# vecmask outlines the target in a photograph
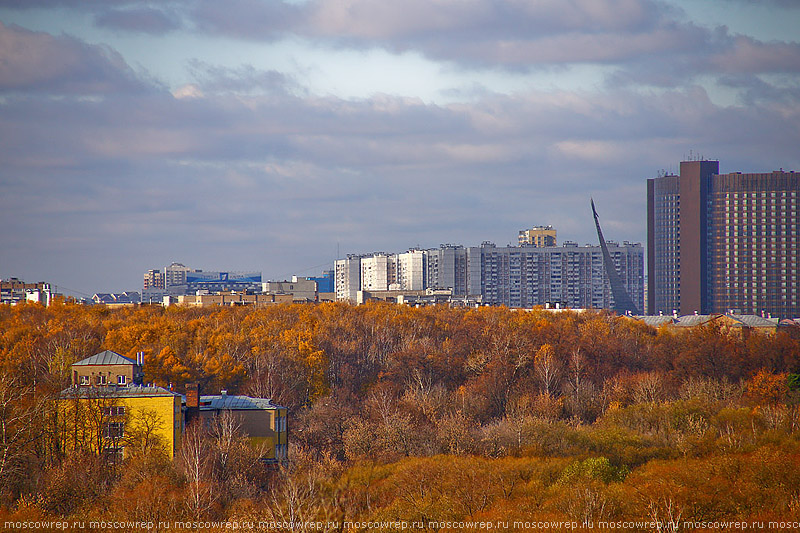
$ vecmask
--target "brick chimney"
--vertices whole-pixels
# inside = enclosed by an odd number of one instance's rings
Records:
[[[197,418],[199,418],[200,392],[199,383],[197,382],[186,384],[186,423],[187,425]]]
[[[199,402],[200,398],[199,391],[199,385],[198,381],[193,383],[186,383],[186,404],[187,408],[199,408]]]

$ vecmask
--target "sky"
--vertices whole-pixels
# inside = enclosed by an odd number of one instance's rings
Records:
[[[437,247],[441,244],[515,243],[519,231],[537,225],[554,225],[560,242],[596,243],[589,197],[594,198],[607,240],[646,242],[646,179],[678,169],[679,161],[696,156],[719,160],[721,173],[800,169],[800,0],[225,0],[0,0],[0,277],[50,282],[69,295],[141,290],[143,272],[177,262],[202,270],[261,271],[264,280],[317,275],[347,254]]]

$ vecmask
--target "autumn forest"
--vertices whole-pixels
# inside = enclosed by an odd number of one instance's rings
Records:
[[[391,304],[289,304],[263,308],[213,308],[147,307],[113,309],[58,303],[47,308],[38,305],[0,306],[0,524],[10,520],[234,520],[293,522],[325,521],[333,531],[347,524],[400,520],[440,530],[438,521],[571,521],[582,522],[653,520],[664,531],[681,522],[800,521],[800,328],[780,328],[774,335],[708,326],[689,329],[652,328],[638,321],[605,312],[522,311],[499,308],[460,309],[443,306],[416,308]],[[282,465],[265,464],[234,424],[187,428],[179,453],[171,461],[157,442],[131,435],[131,456],[114,465],[84,450],[65,451],[58,443],[54,403],[70,382],[70,364],[107,348],[131,358],[143,351],[145,381],[183,393],[186,383],[199,382],[204,394],[218,394],[220,390],[270,399],[289,408],[289,463]]]

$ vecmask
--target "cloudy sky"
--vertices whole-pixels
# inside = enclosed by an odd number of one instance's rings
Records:
[[[494,240],[500,246],[516,240],[517,231],[540,223],[555,225],[560,241],[596,242],[588,199],[594,196],[607,239],[645,241],[646,178],[672,170],[690,153],[720,160],[721,172],[800,169],[800,0],[290,0],[0,0],[0,276],[49,281],[71,294],[141,289],[143,271],[176,261],[205,270],[262,270],[265,280],[318,274],[339,255]]]

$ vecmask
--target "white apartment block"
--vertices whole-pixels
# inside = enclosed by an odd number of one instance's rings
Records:
[[[360,290],[367,291],[384,291],[389,290],[390,285],[394,284],[396,279],[396,260],[394,255],[377,254],[361,258],[361,275]]]
[[[172,286],[185,285],[187,282],[187,273],[193,270],[180,263],[174,262],[164,269],[164,278],[165,288],[168,288]]]
[[[348,255],[348,258],[335,261],[334,276],[334,288],[336,296],[336,300],[356,302],[357,298],[357,294],[361,289],[361,255]]]
[[[426,286],[425,272],[426,258],[425,252],[421,250],[410,250],[410,251],[396,256],[396,270],[397,274],[395,282],[393,286],[396,290],[413,291],[425,290]]]

